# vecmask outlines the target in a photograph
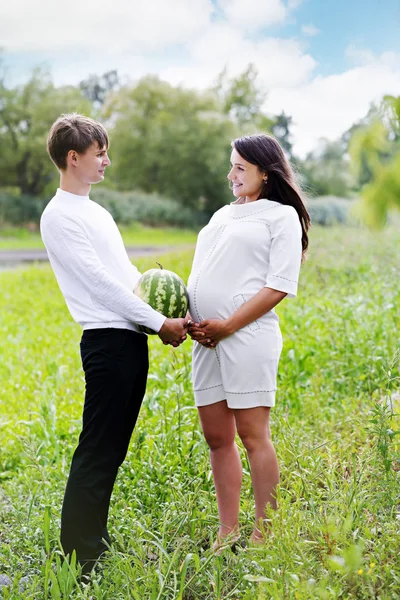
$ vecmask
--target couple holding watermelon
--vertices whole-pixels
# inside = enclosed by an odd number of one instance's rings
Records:
[[[61,522],[61,542],[66,556],[75,550],[83,573],[89,572],[110,544],[107,522],[110,499],[118,469],[125,457],[145,391],[148,369],[147,336],[142,333],[146,329],[156,331],[164,343],[178,346],[190,335],[193,340],[193,389],[203,431],[209,448],[220,522],[213,548],[216,553],[239,539],[239,508],[242,468],[235,437],[237,432],[248,453],[255,499],[255,521],[250,543],[264,544],[268,534],[266,506],[276,507],[276,488],[279,482],[279,470],[275,451],[270,438],[269,417],[275,402],[277,368],[282,347],[282,339],[275,307],[283,298],[295,296],[301,262],[307,248],[310,220],[291,168],[278,141],[262,133],[232,141],[231,165],[228,177],[235,201],[217,211],[199,234],[188,286],[189,312],[180,318],[167,318],[133,292],[142,276],[128,258],[119,230],[110,214],[89,198],[90,186],[104,179],[105,170],[109,165],[107,132],[101,124],[80,114],[61,115],[52,127],[48,139],[48,152],[60,173],[60,188],[44,210],[41,220],[41,233],[58,283],[72,316],[83,328],[80,350],[86,385],[82,430],[73,457],[63,503]],[[177,300],[185,295],[178,291]]]

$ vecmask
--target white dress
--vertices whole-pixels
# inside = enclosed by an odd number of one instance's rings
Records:
[[[233,203],[218,210],[199,234],[192,269],[188,283],[191,317],[198,322],[211,318],[226,319],[264,287],[286,292],[288,297],[296,296],[302,252],[302,230],[296,209],[271,200],[261,199],[253,202],[241,204]],[[193,350],[193,382],[196,405],[203,406],[226,400],[230,408],[247,408],[261,406],[274,406],[278,364],[282,347],[282,338],[276,313],[272,310],[220,342],[215,349],[206,348],[194,341]]]

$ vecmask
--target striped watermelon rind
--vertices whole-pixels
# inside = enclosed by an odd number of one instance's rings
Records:
[[[186,287],[182,279],[174,272],[162,268],[160,269],[151,269],[142,274],[135,288],[134,293],[156,310],[168,318],[182,318],[186,316],[188,310],[189,300]],[[138,326],[142,332],[152,335],[158,333],[153,330],[144,326]]]

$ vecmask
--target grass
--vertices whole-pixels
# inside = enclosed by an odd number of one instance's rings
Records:
[[[197,235],[195,231],[175,228],[156,228],[146,227],[138,223],[127,226],[119,226],[126,246],[137,246],[135,247],[150,246],[163,247],[195,244]],[[44,247],[39,232],[32,232],[22,228],[4,228],[0,230],[0,250],[27,249],[40,249]]]
[[[244,548],[215,557],[208,550],[217,530],[218,520],[208,454],[193,404],[190,380],[190,342],[176,351],[151,338],[151,369],[146,397],[127,458],[117,478],[109,520],[113,544],[100,581],[98,576],[88,585],[75,583],[73,570],[60,567],[58,535],[61,502],[70,462],[79,431],[84,387],[78,353],[80,330],[71,320],[48,265],[0,274],[0,449],[0,572],[13,579],[13,588],[3,588],[3,598],[40,600],[49,598],[171,600],[367,599],[392,600],[400,597],[399,530],[399,341],[400,297],[397,248],[400,243],[400,234],[393,229],[374,235],[360,229],[313,229],[309,258],[303,267],[299,298],[283,302],[279,309],[285,345],[280,365],[278,403],[273,412],[272,431],[281,467],[278,511],[272,515],[272,533],[266,548]],[[244,540],[252,532],[253,502],[248,465],[241,447],[244,471],[240,521]],[[191,250],[163,257],[163,264],[186,278],[190,270]],[[138,260],[139,269],[149,268],[152,258]]]

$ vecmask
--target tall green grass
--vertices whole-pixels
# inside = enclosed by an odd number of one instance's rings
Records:
[[[77,583],[75,567],[61,566],[58,537],[61,502],[71,457],[79,433],[84,387],[78,351],[80,328],[72,322],[48,265],[0,274],[0,478],[0,574],[8,574],[14,587],[3,588],[3,599],[43,598],[173,600],[266,599],[400,599],[399,526],[399,338],[400,296],[398,266],[399,233],[392,229],[376,236],[360,229],[313,229],[309,257],[302,269],[299,298],[284,301],[278,310],[285,343],[280,365],[277,405],[273,412],[272,431],[281,467],[278,512],[271,514],[272,532],[265,548],[239,547],[236,554],[228,550],[218,558],[209,551],[219,523],[208,455],[193,403],[190,379],[190,341],[177,350],[163,346],[157,338],[150,339],[151,365],[147,393],[127,458],[117,478],[110,516],[110,530],[114,543],[102,571],[88,583]],[[248,463],[241,447],[244,471],[240,520],[243,540],[252,532],[253,504]],[[161,263],[186,278],[190,270],[191,251],[162,257]],[[154,256],[137,261],[142,270],[153,266]]]
[[[197,235],[195,231],[188,229],[180,229],[176,227],[167,228],[147,227],[139,223],[132,223],[129,225],[118,225],[126,246],[148,246],[165,247],[178,245],[193,244],[195,243]],[[0,230],[0,249],[8,250],[17,249],[37,249],[44,248],[39,232],[31,232],[23,228],[4,228]]]

